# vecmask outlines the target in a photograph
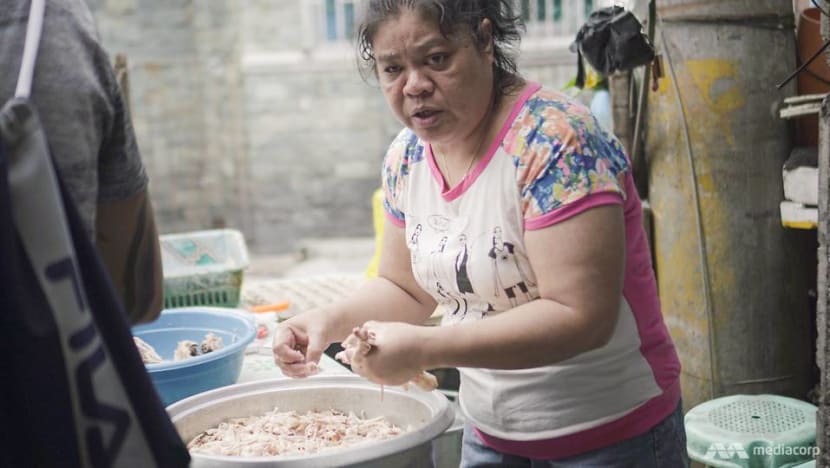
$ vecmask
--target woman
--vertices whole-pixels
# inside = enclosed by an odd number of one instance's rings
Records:
[[[679,362],[661,315],[637,196],[627,159],[617,140],[602,131],[587,109],[520,77],[508,52],[519,39],[519,24],[509,0],[371,0],[360,33],[361,57],[375,73],[389,106],[406,127],[387,150],[383,173],[386,219],[379,276],[342,303],[294,317],[280,325],[274,340],[275,360],[286,375],[300,377],[312,374],[323,350],[362,324],[362,336],[371,337],[372,351],[353,362],[353,369],[375,382],[393,385],[405,383],[426,368],[458,367],[461,373],[460,404],[466,416],[462,466],[529,466],[680,467],[688,464],[680,407]],[[468,252],[466,269],[471,291],[459,291],[454,264],[461,248]],[[442,327],[419,327],[438,306],[445,310]],[[509,296],[493,277],[526,278]],[[510,244],[510,261],[494,262],[494,232],[500,248]],[[465,314],[451,314],[460,296],[468,300]]]

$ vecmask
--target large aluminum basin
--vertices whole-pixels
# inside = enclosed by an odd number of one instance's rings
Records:
[[[345,375],[341,376],[318,376],[306,379],[276,379],[237,384],[198,394],[173,404],[166,409],[181,436],[187,443],[202,432],[228,419],[260,415],[277,407],[281,411],[299,411],[334,409],[346,412],[351,411],[369,418],[380,416],[403,428],[410,427],[410,431],[392,439],[346,448],[299,456],[265,457],[235,457],[192,454],[192,467],[222,468],[227,467],[336,467],[352,466],[371,467],[432,467],[431,441],[445,431],[453,422],[454,413],[447,398],[438,391],[426,392],[413,387],[407,390],[397,387],[385,387],[383,402],[380,396],[380,387],[358,376]]]

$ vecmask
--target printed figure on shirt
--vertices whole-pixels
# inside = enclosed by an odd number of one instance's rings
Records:
[[[413,265],[417,263],[418,259],[418,248],[419,238],[421,233],[423,229],[423,225],[419,223],[415,227],[414,231],[410,237],[408,245],[411,252],[411,262]]]
[[[474,290],[467,270],[469,255],[468,249],[467,236],[463,233],[457,238],[461,246],[455,260],[456,283],[458,290],[461,294],[469,293],[474,295]]]
[[[511,306],[517,306],[516,295],[517,290],[524,294],[528,301],[532,299],[528,287],[533,285],[524,273],[515,255],[513,243],[503,241],[501,227],[496,226],[493,230],[492,247],[488,255],[493,260],[494,266],[494,273],[495,295],[499,296],[501,292],[505,293],[510,302]]]

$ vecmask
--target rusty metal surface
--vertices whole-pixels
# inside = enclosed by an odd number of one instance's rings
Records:
[[[650,163],[650,202],[654,213],[655,261],[665,319],[677,344],[683,367],[682,382],[685,408],[722,394],[770,392],[803,398],[808,390],[810,361],[807,269],[812,267],[779,223],[778,208],[782,192],[781,168],[790,150],[786,123],[776,116],[778,101],[795,92],[792,87],[777,95],[772,84],[795,67],[793,34],[789,32],[715,24],[674,24],[663,31],[668,47],[666,56],[674,62],[677,84],[668,75],[650,98],[647,151]],[[695,200],[681,117],[687,119],[702,215],[703,237],[711,300],[706,300],[701,259],[701,243],[696,229]],[[702,7],[715,2],[663,2],[679,7]],[[784,2],[751,2],[755,4],[779,6]],[[676,99],[676,87],[683,100],[682,110]],[[748,2],[722,2],[736,5]]]
[[[830,244],[830,186],[830,98],[825,98],[822,104],[819,133],[819,224],[818,229],[819,247],[818,251],[817,306],[817,359],[821,374],[816,442],[821,454],[817,460],[817,467],[822,468],[830,467],[830,359],[830,340],[830,322],[827,317],[830,312]]]
[[[667,20],[693,18],[728,19],[738,19],[780,17],[793,16],[793,2],[789,0],[659,0],[657,4],[660,17]]]

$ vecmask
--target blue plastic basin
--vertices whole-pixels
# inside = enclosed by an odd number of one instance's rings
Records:
[[[146,364],[146,368],[165,406],[184,398],[204,391],[235,383],[239,376],[243,361],[245,349],[255,338],[256,330],[254,321],[250,314],[240,310],[222,308],[195,307],[164,310],[156,321],[134,327],[133,334],[151,345],[166,362],[155,364]],[[174,352],[179,342],[185,340],[191,340],[200,343],[209,332],[222,338],[223,347],[215,351],[180,361],[173,361]]]

